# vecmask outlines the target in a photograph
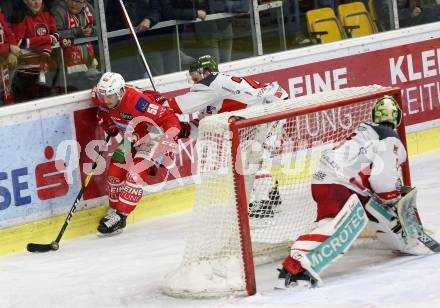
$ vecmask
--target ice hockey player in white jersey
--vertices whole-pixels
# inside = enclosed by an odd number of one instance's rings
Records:
[[[277,82],[265,83],[261,83],[248,77],[240,77],[227,75],[218,71],[218,65],[216,59],[209,55],[205,55],[194,61],[191,65],[189,71],[194,84],[188,93],[169,99],[169,105],[176,113],[183,114],[190,114],[199,113],[194,117],[202,118],[207,115],[243,109],[253,105],[270,103],[281,100],[288,99],[288,94]]]
[[[181,120],[182,130],[186,135],[181,134],[180,137],[190,137],[197,138],[197,131],[198,121],[207,116],[213,114],[240,110],[256,105],[273,103],[288,99],[289,95],[277,82],[263,83],[254,80],[248,77],[242,77],[232,76],[219,72],[216,58],[206,55],[199,58],[192,63],[189,70],[194,85],[188,93],[169,99],[167,105],[173,109]],[[247,159],[249,164],[260,164],[260,168],[256,172],[252,190],[249,201],[249,217],[256,218],[271,216],[273,212],[272,208],[280,202],[278,189],[272,185],[272,177],[262,158],[264,154]],[[256,135],[259,143],[266,149],[273,147],[274,139],[283,132],[283,122],[279,121],[271,123],[266,126],[260,126]]]
[[[321,281],[319,273],[345,252],[359,235],[369,221],[376,226],[378,237],[383,240],[391,249],[410,254],[417,254],[414,242],[409,243],[404,235],[394,207],[402,197],[399,166],[407,160],[407,153],[395,130],[400,123],[402,112],[398,104],[392,96],[385,96],[375,103],[372,112],[372,122],[360,124],[346,140],[332,148],[323,151],[318,166],[313,175],[311,187],[312,196],[317,204],[317,227],[305,234],[299,236],[292,245],[290,255],[283,261],[279,276],[279,288],[289,287],[299,284],[315,285]],[[367,196],[372,191],[380,200],[381,207]]]

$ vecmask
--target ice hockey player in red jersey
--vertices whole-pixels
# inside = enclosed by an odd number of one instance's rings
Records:
[[[108,135],[115,136],[119,133],[123,136],[123,141],[112,157],[108,168],[106,188],[108,194],[110,210],[101,220],[97,230],[102,234],[111,234],[120,233],[126,224],[126,218],[135,208],[143,194],[142,188],[145,184],[145,176],[154,175],[159,165],[164,163],[164,159],[169,159],[176,145],[176,139],[180,129],[180,122],[173,112],[157,102],[159,96],[152,93],[143,93],[138,89],[125,84],[123,77],[116,73],[108,72],[103,75],[96,86],[92,90],[92,100],[98,107],[98,120]]]
[[[318,273],[346,251],[358,236],[369,221],[376,226],[378,238],[386,243],[391,249],[405,253],[414,254],[414,249],[404,237],[400,223],[397,218],[395,205],[402,197],[399,167],[407,160],[407,153],[395,130],[400,123],[402,113],[399,106],[393,97],[385,96],[375,103],[372,112],[372,122],[361,123],[345,141],[333,148],[323,151],[317,169],[313,175],[311,187],[313,198],[317,204],[317,227],[309,232],[298,237],[291,247],[291,254],[283,261],[279,276],[279,289],[300,284],[314,285],[322,280]],[[373,192],[382,201],[379,207],[369,199],[369,192]]]

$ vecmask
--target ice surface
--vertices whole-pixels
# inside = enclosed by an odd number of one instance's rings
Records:
[[[257,296],[208,300],[175,299],[164,295],[159,290],[161,278],[180,263],[184,247],[185,233],[190,223],[190,212],[167,217],[154,219],[128,226],[123,234],[108,238],[98,238],[94,235],[75,240],[62,242],[59,251],[42,254],[21,253],[0,258],[0,307],[177,307],[304,307],[350,307],[355,306],[372,307],[376,306],[397,307],[440,307],[440,254],[423,257],[407,256],[397,256],[386,250],[353,249],[322,274],[325,283],[321,288],[311,289],[273,290],[277,275],[275,263],[257,267]],[[418,206],[423,222],[438,229],[440,218],[440,150],[410,158],[413,184],[418,187]]]

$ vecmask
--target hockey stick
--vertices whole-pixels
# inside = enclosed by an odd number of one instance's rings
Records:
[[[93,170],[97,167],[97,163],[99,159],[102,155],[105,149],[99,150],[99,152],[92,166],[91,170],[87,176],[73,204],[55,241],[53,241],[49,244],[45,244],[27,243],[27,250],[30,252],[47,252],[53,250],[59,250],[59,243],[78,205],[93,175]],[[105,145],[107,145],[111,137],[112,136],[108,135],[105,140]]]
[[[440,252],[440,243],[433,238],[428,234],[425,231],[422,224],[416,208],[411,206],[410,211],[411,209],[410,215],[414,217],[417,221],[420,227],[417,233],[417,240],[433,252]],[[369,197],[374,199],[374,201],[383,206],[383,204],[380,198],[373,192],[369,189],[358,182],[355,178],[352,178],[348,181],[354,185],[365,192]]]
[[[144,55],[138,39],[137,35],[131,22],[131,20],[128,14],[124,4],[123,0],[119,0],[119,2],[123,11],[126,20],[129,26],[130,31],[134,39],[137,46],[138,51],[146,70],[151,83],[154,91],[157,91],[154,83],[150,69]]]

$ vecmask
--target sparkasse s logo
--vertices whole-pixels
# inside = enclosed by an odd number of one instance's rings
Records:
[[[12,169],[9,173],[0,171],[0,210],[4,210],[12,205],[17,206],[22,206],[30,204],[33,202],[29,189],[29,182],[20,177],[29,176],[29,168],[35,168],[34,179],[29,177],[30,180],[34,180],[37,191],[37,196],[39,200],[45,200],[54,199],[66,195],[70,189],[66,179],[66,164],[64,160],[53,161],[54,151],[51,146],[47,146],[44,151],[44,156],[49,161],[36,164],[35,167],[31,166],[26,166],[18,168]],[[7,188],[12,186],[12,190]]]

